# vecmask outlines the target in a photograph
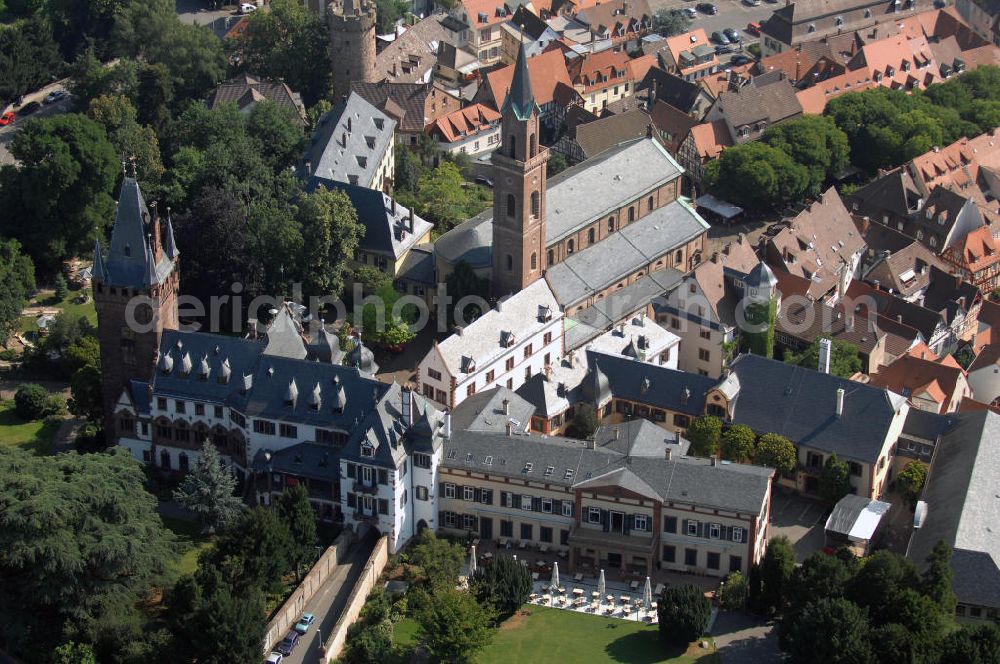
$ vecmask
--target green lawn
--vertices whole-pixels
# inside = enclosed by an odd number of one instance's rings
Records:
[[[165,526],[175,534],[180,544],[178,557],[172,562],[172,566],[179,575],[190,574],[196,570],[198,558],[201,552],[212,546],[208,538],[200,533],[200,527],[197,523],[186,520],[168,517],[162,517]]]
[[[97,320],[96,310],[92,298],[88,297],[88,301],[83,304],[74,303],[75,299],[85,292],[81,290],[69,290],[65,299],[60,300],[50,291],[44,291],[29,302],[28,306],[38,306],[59,309],[66,313],[77,313],[83,315],[92,324],[96,326]],[[38,331],[35,315],[20,318],[20,328],[22,333]]]
[[[632,664],[654,664],[658,663],[681,664],[718,664],[718,656],[712,651],[704,651],[693,645],[686,653],[679,650],[669,653],[658,643],[656,626],[543,607],[527,606],[523,609],[527,615],[518,615],[503,624],[490,645],[475,658],[476,664],[533,664],[537,662],[565,661],[582,664],[612,662]],[[394,640],[399,647],[413,646],[416,626],[412,619],[404,619],[395,625]]]
[[[18,417],[14,410],[14,402],[8,401],[0,403],[0,446],[15,447],[21,447],[32,450],[37,453],[44,454],[49,452],[55,435],[59,427],[58,423],[49,423],[45,419],[25,422]]]

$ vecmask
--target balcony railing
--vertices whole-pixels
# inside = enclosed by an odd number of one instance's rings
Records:
[[[364,482],[354,481],[352,489],[354,493],[360,493],[374,495],[378,493],[378,485],[374,484],[365,484]]]

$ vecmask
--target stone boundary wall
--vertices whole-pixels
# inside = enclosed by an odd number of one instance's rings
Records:
[[[376,544],[364,567],[350,595],[346,606],[334,626],[328,639],[323,646],[323,653],[322,663],[327,664],[335,660],[341,653],[345,644],[348,629],[356,621],[369,594],[375,586],[388,561],[388,538],[383,535]]]

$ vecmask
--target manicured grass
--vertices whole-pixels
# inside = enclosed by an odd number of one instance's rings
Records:
[[[713,645],[706,651],[694,645],[685,652],[678,649],[671,652],[665,650],[658,641],[658,631],[655,626],[543,607],[525,606],[522,613],[506,621],[495,635],[492,642],[475,659],[476,664],[534,664],[538,662],[573,662],[577,664],[616,662],[631,664],[718,664],[719,660]],[[411,619],[404,619],[394,626],[394,641],[398,647],[406,648],[415,645],[416,623]]]
[[[169,517],[162,517],[165,526],[175,534],[179,542],[179,556],[172,562],[172,566],[178,575],[191,574],[197,569],[198,558],[202,551],[210,548],[212,544],[208,537],[201,534],[199,525],[191,521]]]
[[[14,402],[0,402],[0,445],[10,447],[20,447],[32,450],[40,454],[47,454],[51,449],[52,443],[59,426],[57,422],[49,422],[44,419],[25,422],[18,417],[14,410]]]

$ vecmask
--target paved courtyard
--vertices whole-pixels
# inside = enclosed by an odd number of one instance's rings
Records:
[[[719,611],[709,632],[714,638],[718,654],[723,664],[770,664],[783,661],[778,642],[776,628],[774,622],[767,622],[741,612]]]
[[[771,539],[783,535],[788,537],[794,548],[797,562],[802,562],[811,554],[823,548],[825,520],[828,512],[827,508],[820,502],[799,496],[791,492],[775,488],[772,497],[771,518],[768,536]]]

